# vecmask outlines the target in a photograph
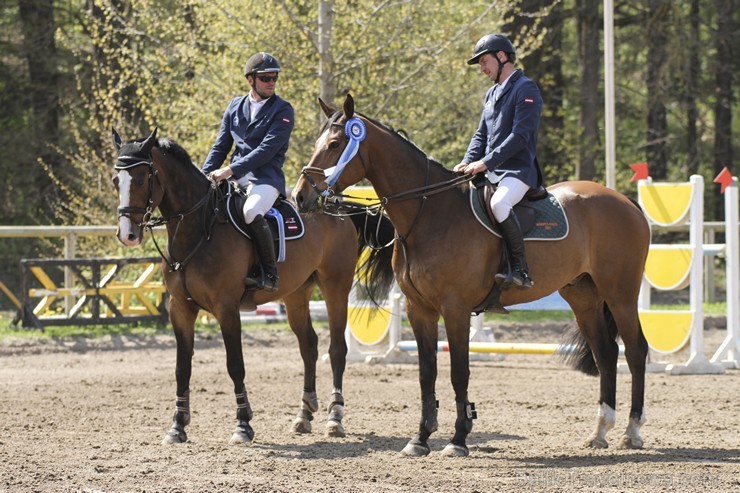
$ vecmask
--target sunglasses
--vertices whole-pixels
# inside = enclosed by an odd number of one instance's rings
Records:
[[[257,78],[264,83],[275,82],[278,80],[278,75],[271,76],[267,75],[257,75]]]

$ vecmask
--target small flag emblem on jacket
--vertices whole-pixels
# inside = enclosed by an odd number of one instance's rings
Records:
[[[282,121],[286,123],[290,123],[290,119],[288,118],[283,118]]]
[[[532,98],[525,98],[524,101],[525,103],[532,104],[534,103],[534,99]]]

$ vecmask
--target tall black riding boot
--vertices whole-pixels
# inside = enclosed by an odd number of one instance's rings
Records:
[[[525,250],[523,236],[519,222],[514,212],[512,211],[505,221],[499,223],[508,251],[510,265],[511,269],[509,273],[498,273],[495,277],[496,281],[502,283],[506,290],[511,284],[522,289],[528,289],[532,287],[533,282],[528,273],[528,268],[525,256]]]
[[[278,276],[274,246],[273,238],[267,222],[262,215],[257,215],[253,221],[249,225],[252,236],[252,240],[256,248],[262,267],[264,277],[256,279],[249,274],[245,280],[247,286],[256,286],[257,289],[263,289],[267,291],[273,292],[278,290]]]

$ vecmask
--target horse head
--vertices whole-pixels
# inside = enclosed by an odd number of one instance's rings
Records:
[[[152,150],[158,144],[156,127],[146,139],[124,142],[116,130],[112,128],[112,137],[114,146],[117,152],[117,158],[114,166],[115,174],[113,179],[119,197],[117,238],[127,246],[136,246],[142,242],[144,226],[150,218],[154,209],[159,205],[164,194],[153,163]]]
[[[370,123],[366,118],[355,114],[354,99],[348,94],[341,110],[334,109],[319,98],[319,103],[327,119],[315,146],[314,152],[308,165],[302,169],[300,178],[293,190],[292,197],[302,212],[314,212],[321,208],[327,198],[342,192],[346,188],[365,178],[368,159],[364,148],[368,145],[361,145],[368,135],[366,130]]]

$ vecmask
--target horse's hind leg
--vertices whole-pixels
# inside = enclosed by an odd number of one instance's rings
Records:
[[[298,339],[300,353],[304,364],[304,384],[300,410],[292,425],[293,431],[297,433],[311,433],[312,427],[313,413],[318,412],[318,400],[316,392],[316,363],[318,359],[318,338],[312,326],[309,307],[310,294],[313,286],[310,282],[306,285],[284,298],[289,325]]]
[[[177,343],[176,372],[177,387],[176,394],[176,406],[172,423],[163,440],[162,444],[171,444],[184,443],[188,440],[185,428],[190,422],[189,384],[192,370],[192,359],[194,343],[194,325],[198,311],[188,303],[182,303],[173,297],[170,301],[169,310],[169,316]]]
[[[620,304],[609,305],[625,349],[625,355],[631,374],[631,406],[628,425],[624,435],[620,438],[619,448],[635,449],[643,447],[643,441],[640,435],[640,428],[645,423],[644,402],[646,362],[648,351],[648,345],[640,325],[636,302],[632,303],[627,302]]]
[[[616,340],[616,329],[610,330],[604,310],[604,302],[598,293],[596,287],[590,277],[586,276],[574,284],[561,289],[560,293],[569,304],[574,312],[580,332],[590,348],[600,379],[600,393],[596,429],[586,442],[586,446],[596,448],[605,448],[609,446],[605,434],[614,427],[616,416],[616,392],[617,364],[619,349]]]

